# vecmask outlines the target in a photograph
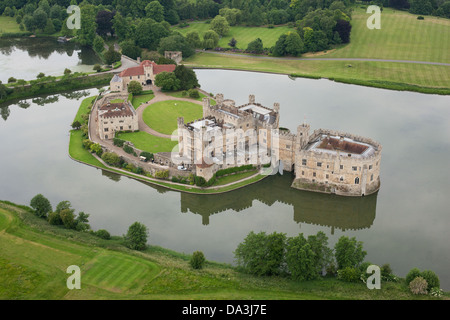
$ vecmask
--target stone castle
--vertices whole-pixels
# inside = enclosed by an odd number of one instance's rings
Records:
[[[299,124],[296,134],[279,127],[280,104],[275,102],[272,109],[255,102],[255,95],[249,95],[249,102],[238,107],[233,100],[225,100],[220,93],[216,97],[216,105],[212,105],[209,98],[203,98],[203,118],[186,124],[183,118],[178,118],[178,140],[179,150],[177,162],[182,164],[207,180],[218,170],[229,167],[251,164],[260,166],[269,163],[277,163],[282,170],[294,172],[295,176],[292,187],[305,190],[349,196],[362,196],[374,193],[380,188],[380,176],[381,145],[371,139],[336,131],[320,129],[311,132],[308,123]]]

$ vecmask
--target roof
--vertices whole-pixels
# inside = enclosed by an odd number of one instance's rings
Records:
[[[120,103],[108,103],[103,105],[99,107],[99,116],[104,118],[123,117],[133,116],[133,113],[128,104],[129,103],[122,102]]]
[[[144,67],[152,66],[153,72],[155,75],[162,72],[173,72],[177,66],[173,64],[162,65],[159,65],[152,61],[148,60],[145,60],[141,62],[139,66],[128,68],[122,71],[119,75],[121,77],[136,76],[145,74],[144,69]]]

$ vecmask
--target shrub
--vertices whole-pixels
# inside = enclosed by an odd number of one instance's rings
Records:
[[[139,250],[143,250],[145,249],[147,245],[148,229],[146,226],[141,223],[137,222],[134,222],[129,228],[126,235],[124,236],[125,240],[126,246],[130,248],[130,249]]]
[[[435,287],[430,290],[430,294],[435,297],[442,297],[443,293],[443,290],[439,288]]]
[[[8,79],[8,83],[12,83],[17,82],[17,79],[13,77],[11,77]]]
[[[169,170],[164,170],[160,171],[157,171],[155,174],[155,178],[162,179],[167,179],[169,176]]]
[[[205,186],[206,182],[206,181],[203,177],[199,176],[195,176],[195,180],[194,180],[196,185],[199,186]]]
[[[347,267],[343,269],[337,271],[338,276],[338,280],[339,279],[346,282],[355,282],[359,281],[361,274],[361,273],[359,270],[359,269],[352,267]]]
[[[140,156],[145,157],[146,159],[146,161],[148,161],[154,158],[154,157],[153,153],[148,152],[144,151],[142,152],[141,152]]]
[[[193,269],[202,269],[206,260],[205,259],[203,252],[199,251],[195,251],[192,256],[190,260],[190,264]]]
[[[108,240],[111,238],[110,234],[107,230],[103,229],[100,229],[95,232],[95,235],[103,239]]]
[[[192,98],[199,98],[200,96],[199,92],[197,90],[193,89],[189,89],[188,92],[189,97]]]
[[[101,145],[97,143],[94,143],[90,145],[90,151],[94,153],[94,152],[99,156],[101,156],[103,152]]]
[[[406,276],[406,284],[409,285],[416,277],[420,277],[421,275],[421,273],[419,269],[418,268],[414,268],[410,270]]]
[[[181,92],[181,96],[184,97],[188,95],[186,94],[188,94],[186,90],[184,90]]]
[[[123,161],[117,154],[110,152],[104,152],[101,157],[103,161],[109,165],[113,166],[120,167]]]
[[[439,278],[433,271],[429,270],[424,270],[426,271],[421,272],[421,277],[425,279],[427,281],[428,285],[428,288],[427,286],[428,291],[431,291],[432,288],[439,288],[440,286],[440,282]]]
[[[384,277],[388,277],[392,274],[392,270],[389,264],[386,264],[382,265],[380,269],[381,271],[381,276]]]
[[[428,285],[427,281],[423,278],[419,276],[415,278],[410,282],[409,287],[412,293],[416,295],[423,294],[427,294],[427,289]]]
[[[123,145],[123,149],[126,153],[131,154],[134,152],[134,149],[128,145],[124,144],[126,145]]]
[[[82,143],[83,148],[86,149],[90,150],[90,146],[94,143],[92,141],[88,139],[84,139]]]
[[[122,140],[118,138],[114,138],[113,140],[113,144],[116,146],[121,147],[123,147],[125,140]]]
[[[49,224],[54,225],[62,225],[63,223],[59,214],[59,212],[50,212],[48,215],[47,219],[49,223]]]
[[[95,64],[93,68],[94,71],[100,72],[102,68],[100,64]]]
[[[420,20],[424,20],[424,17],[422,16],[418,16],[417,19]]]

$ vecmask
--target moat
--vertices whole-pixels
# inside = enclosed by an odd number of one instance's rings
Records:
[[[330,247],[342,235],[355,236],[364,243],[368,261],[379,264],[390,263],[395,273],[404,276],[411,267],[434,270],[440,277],[443,290],[450,290],[450,254],[446,229],[450,224],[448,191],[450,152],[450,97],[383,90],[335,83],[326,80],[290,79],[286,76],[246,72],[215,70],[196,70],[203,90],[214,93],[221,92],[236,99],[236,103],[244,103],[248,98],[248,92],[254,93],[262,103],[271,104],[275,100],[280,102],[282,126],[293,130],[305,118],[313,126],[349,131],[373,138],[383,144],[383,163],[381,167],[382,187],[377,194],[360,198],[349,198],[301,191],[290,188],[293,176],[287,173],[282,176],[272,176],[256,184],[237,191],[215,196],[185,194],[145,184],[132,179],[112,174],[72,161],[68,156],[69,128],[82,98],[72,94],[56,95],[44,99],[26,100],[28,104],[1,105],[0,133],[2,137],[2,156],[0,160],[0,198],[26,205],[36,193],[43,193],[54,205],[61,200],[69,200],[76,209],[90,214],[90,223],[94,229],[104,228],[117,235],[124,234],[131,222],[140,221],[150,228],[149,243],[185,253],[202,250],[208,259],[232,263],[234,250],[250,231],[284,232],[291,236],[301,232],[307,235],[323,230],[330,239]],[[86,96],[97,94],[97,89],[85,90]]]

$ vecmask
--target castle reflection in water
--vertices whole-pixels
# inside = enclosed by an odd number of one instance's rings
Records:
[[[229,210],[239,212],[251,207],[256,200],[270,207],[277,202],[292,206],[294,211],[293,220],[299,224],[303,223],[328,227],[333,235],[335,229],[346,230],[357,230],[370,228],[375,220],[376,213],[377,193],[362,197],[348,197],[297,190],[290,187],[294,176],[286,172],[282,175],[270,176],[255,184],[233,191],[216,195],[200,195],[181,192],[181,212],[186,213],[190,212],[202,216],[202,225],[210,225],[210,215],[224,213]],[[121,176],[102,170],[102,174],[117,182]],[[160,193],[173,192],[165,188],[146,183]]]

